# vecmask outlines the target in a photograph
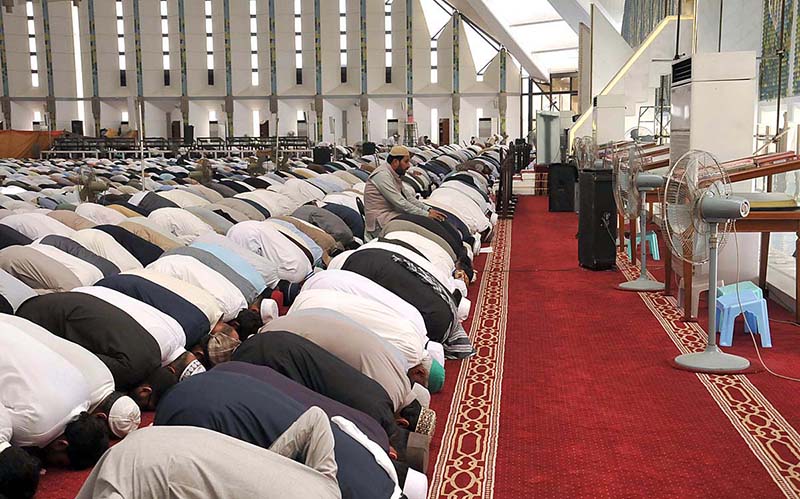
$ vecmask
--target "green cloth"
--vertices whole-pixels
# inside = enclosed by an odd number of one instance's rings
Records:
[[[435,393],[439,392],[442,388],[444,383],[445,377],[445,371],[442,365],[437,361],[433,358],[429,374],[428,383],[428,389],[430,393]]]

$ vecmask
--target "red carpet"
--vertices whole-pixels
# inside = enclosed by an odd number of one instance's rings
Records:
[[[547,213],[547,198],[522,197],[513,223],[499,222],[494,254],[477,258],[478,280],[472,287],[473,319],[465,325],[479,353],[464,362],[448,361],[445,388],[431,400],[438,417],[430,462],[431,497],[519,498],[524,497],[688,497],[763,498],[800,496],[800,435],[793,429],[800,424],[797,383],[778,379],[765,372],[743,376],[709,376],[677,371],[669,363],[679,352],[700,348],[703,342],[704,316],[698,325],[681,323],[672,298],[616,291],[613,286],[626,279],[621,271],[593,272],[577,267],[577,216],[572,213]],[[762,351],[768,366],[782,373],[800,377],[800,327],[772,322],[773,348]],[[87,473],[51,472],[43,478],[40,498],[72,498]],[[755,358],[752,343],[738,324],[731,352]],[[770,318],[788,320],[791,315],[770,302]],[[654,265],[654,274],[663,279],[663,266]],[[633,270],[624,265],[622,270],[634,278]]]
[[[770,425],[780,415],[760,413],[769,402],[757,398],[748,386],[750,377],[765,397],[779,399],[778,409],[792,422],[800,424],[800,411],[796,407],[796,384],[779,382],[765,373],[748,376],[700,376],[670,368],[669,360],[680,352],[653,311],[659,305],[669,305],[667,298],[654,298],[649,306],[639,294],[616,291],[614,286],[625,279],[619,271],[593,272],[577,267],[576,214],[546,212],[546,198],[522,198],[515,220],[510,267],[508,317],[504,380],[499,435],[493,497],[774,497],[797,495],[797,475],[780,477],[764,463],[778,461],[778,454],[796,468],[800,459],[795,453],[796,436],[788,423],[779,428]],[[800,342],[785,341],[776,325],[772,332],[776,366],[792,364],[799,370]],[[759,446],[743,436],[759,433],[776,445]],[[736,335],[736,347],[747,351],[748,337]]]
[[[41,477],[36,499],[73,499],[79,491],[83,483],[92,470],[75,471],[55,468],[49,468]],[[152,424],[154,413],[148,412],[143,414],[142,419],[142,427]]]

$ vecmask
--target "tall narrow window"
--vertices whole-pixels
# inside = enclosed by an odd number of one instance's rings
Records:
[[[252,111],[252,131],[254,137],[260,137],[260,110],[256,109]]]
[[[85,113],[83,97],[84,97],[82,64],[81,49],[81,41],[79,19],[79,11],[77,6],[73,4],[71,8],[72,24],[73,47],[75,70],[75,76],[78,120],[82,122],[85,120]]]
[[[295,58],[296,80],[296,85],[302,85],[303,81],[302,65],[302,16],[301,18],[302,10],[301,6],[302,0],[294,0],[294,16],[295,48]]]
[[[212,6],[211,0],[205,0],[204,2],[206,41],[207,64],[208,76],[208,85],[214,85],[214,52],[213,29]]]
[[[170,54],[169,33],[168,10],[168,4],[167,0],[160,0],[161,37],[162,43],[162,65],[164,73],[164,86],[170,86]]]
[[[384,5],[385,11],[385,74],[386,72],[385,82],[388,84],[392,82],[392,11],[392,5],[391,0],[386,0]]]
[[[431,43],[431,83],[434,84],[438,83],[438,40],[432,38]]]
[[[120,76],[120,86],[127,86],[126,69],[126,63],[125,36],[123,12],[123,4],[122,0],[116,0],[115,4],[117,39],[117,46]]]
[[[33,2],[30,0],[26,0],[26,6],[27,26],[29,51],[31,71],[31,83],[33,87],[39,87],[39,74],[37,50],[35,24],[34,19]]]
[[[256,0],[249,0],[250,38],[250,47],[251,69],[251,83],[254,87],[259,85],[259,74],[258,51],[257,20],[257,4]]]
[[[347,31],[346,8],[347,0],[339,0],[339,12],[340,46],[340,68],[341,75],[340,79],[341,83],[347,83]]]

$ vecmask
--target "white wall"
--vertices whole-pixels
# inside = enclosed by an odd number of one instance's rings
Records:
[[[591,32],[592,40],[591,91],[592,97],[600,93],[633,53],[633,49],[629,46],[612,24],[598,8],[592,6],[592,28]]]
[[[189,119],[197,137],[208,136],[208,110],[216,109],[221,133],[225,134],[226,117],[222,110],[226,93],[223,0],[212,0],[213,14],[215,85],[207,83],[205,17],[202,0],[185,0],[185,11],[188,117],[180,114],[181,82],[179,20],[177,0],[169,0],[168,14],[171,84],[165,87],[163,75],[159,0],[140,0],[143,93],[146,103],[146,134],[168,136],[167,114],[173,120]],[[138,95],[132,0],[123,0],[127,86],[121,87],[118,62],[115,2],[111,0],[94,0],[97,65],[92,68],[87,1],[79,4],[81,55],[85,117],[83,130],[88,134],[95,132],[90,100],[92,96],[92,69],[97,70],[101,128],[118,129],[122,110],[127,110],[134,128],[134,109],[128,109],[128,98]],[[359,0],[347,0],[348,82],[340,83],[338,1],[320,1],[323,115],[323,139],[331,141],[346,134],[350,143],[361,140],[361,113],[357,103],[361,94]],[[401,130],[405,120],[406,68],[406,0],[393,1],[393,83],[385,84],[384,0],[367,0],[367,48],[370,139],[378,141],[386,138],[386,108],[393,109]],[[233,130],[226,131],[236,135],[253,134],[252,109],[259,109],[261,121],[269,120],[270,69],[268,0],[257,0],[259,83],[254,86],[251,81],[249,0],[230,0],[232,94],[234,99]],[[310,106],[315,93],[314,0],[302,0],[304,84],[295,85],[293,1],[275,0],[277,71],[280,123],[277,132],[283,134],[296,128],[296,110],[309,110],[309,131],[313,134],[315,122]],[[39,88],[32,88],[24,4],[16,4],[12,13],[4,13],[4,24],[14,128],[30,129],[34,109],[44,113],[48,91],[41,4],[34,2],[40,82]],[[449,24],[439,36],[439,84],[430,84],[430,33],[420,0],[412,0],[412,50],[415,115],[420,135],[430,135],[430,108],[436,107],[441,118],[452,116],[452,28]],[[71,10],[71,1],[49,1],[57,128],[69,128],[71,120],[78,118]],[[491,102],[499,91],[499,58],[493,59],[482,82],[478,82],[466,30],[471,29],[461,22],[460,79],[461,99],[474,108],[479,100]],[[518,66],[508,57],[509,129],[514,136],[519,120],[511,119],[513,94],[519,92]],[[473,132],[462,116],[462,135],[468,139]],[[329,119],[333,115],[337,130],[330,131]],[[347,124],[341,117],[347,110]],[[273,121],[270,132],[277,131]]]

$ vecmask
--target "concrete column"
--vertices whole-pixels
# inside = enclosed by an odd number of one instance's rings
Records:
[[[137,96],[136,103],[137,111],[140,112],[141,119],[139,123],[139,127],[138,134],[141,141],[146,137],[146,120],[143,93],[143,78],[142,61],[141,38],[141,22],[139,4],[139,0],[133,0],[133,6],[134,14],[133,18],[134,24],[134,39],[137,83]]]
[[[460,98],[459,66],[460,38],[460,13],[455,10],[452,17],[453,35],[453,91],[452,100],[453,122],[453,132],[452,141],[455,143],[460,143],[459,126]]]
[[[406,75],[406,104],[408,123],[413,119],[413,10],[414,0],[406,0],[406,64],[407,68]]]
[[[225,100],[226,122],[226,137],[235,136],[234,125],[234,111],[232,91],[232,77],[231,54],[230,25],[230,0],[223,0],[223,15],[224,37],[225,70],[226,78],[226,96]]]
[[[366,20],[367,0],[360,0],[360,56],[361,78],[361,93],[360,106],[362,121],[362,141],[368,141],[368,110],[369,104],[367,96],[367,29]]]
[[[179,41],[179,50],[181,74],[181,113],[184,127],[189,124],[188,84],[187,77],[187,64],[186,41],[185,14],[185,0],[178,0]]]
[[[3,10],[5,9],[0,8],[0,78],[2,85],[2,94],[0,97],[0,113],[3,117],[4,125],[4,129],[10,129],[11,117],[11,110],[9,90],[8,71],[6,50],[4,30],[4,23]],[[11,6],[6,7],[11,9]]]
[[[56,110],[54,90],[52,55],[48,0],[41,0],[44,39],[45,45],[45,60],[48,92],[46,104],[46,110],[49,117],[49,128],[55,127],[56,119]]]
[[[315,36],[314,40],[315,62],[315,94],[314,105],[316,129],[315,133],[317,142],[321,142],[323,137],[323,110],[322,87],[322,64],[321,51],[320,0],[314,0],[314,30]]]
[[[500,54],[500,71],[498,103],[499,117],[499,130],[501,135],[505,134],[507,129],[507,124],[506,119],[508,98],[507,97],[507,51],[505,47],[501,47]]]
[[[96,33],[94,3],[94,0],[87,0],[89,36],[90,48],[90,56],[92,76],[92,89],[91,108],[94,124],[94,133],[95,137],[100,137],[101,121],[101,116],[99,96],[99,89],[97,55]]]

